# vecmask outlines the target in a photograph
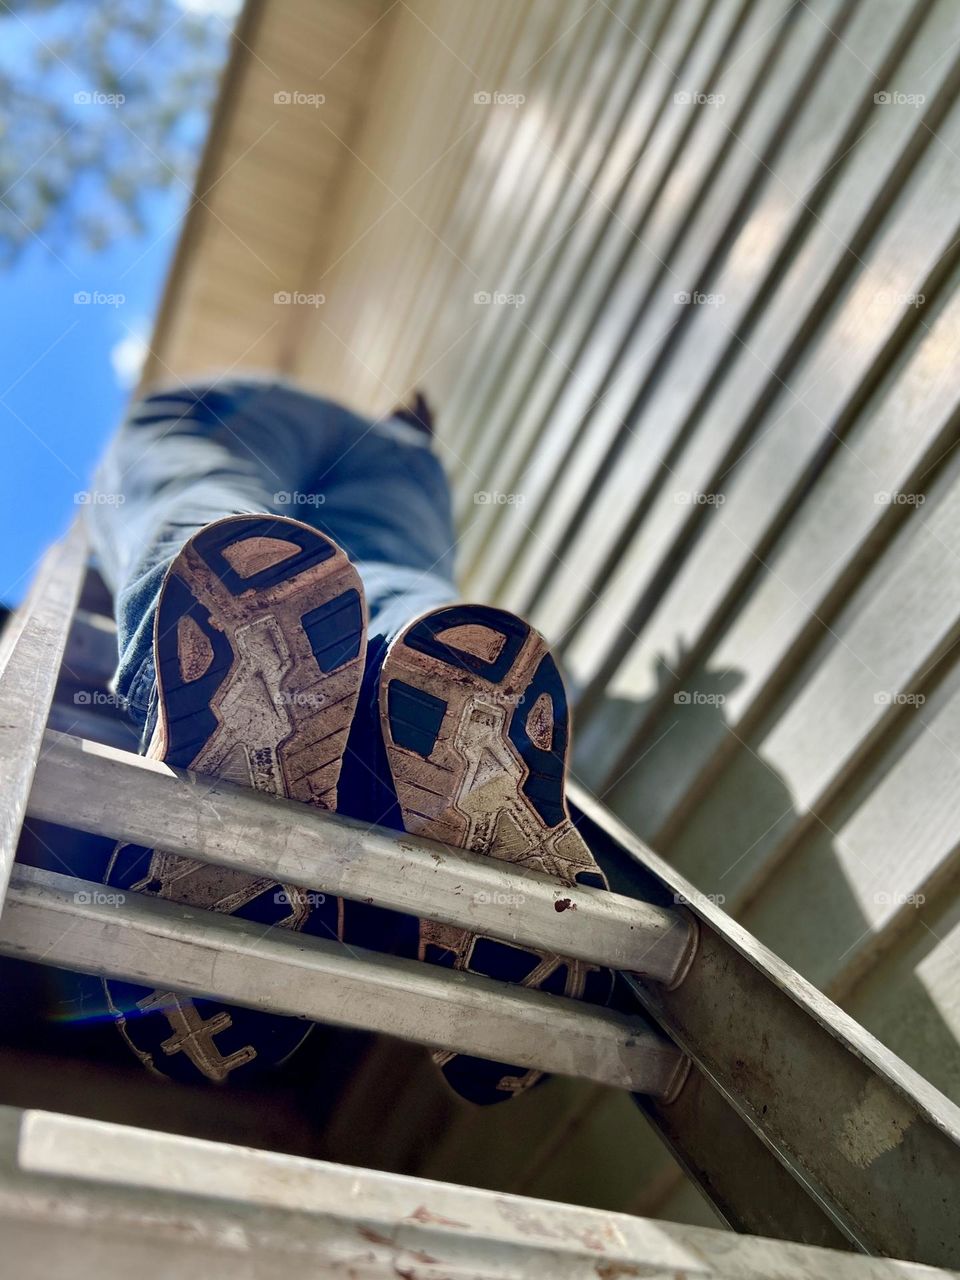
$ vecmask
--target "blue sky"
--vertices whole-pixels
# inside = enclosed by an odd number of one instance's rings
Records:
[[[0,601],[18,602],[29,583],[35,562],[46,546],[66,528],[76,511],[74,496],[87,487],[92,469],[129,396],[129,385],[115,366],[132,357],[134,344],[148,335],[176,237],[176,225],[184,209],[186,194],[182,189],[151,202],[147,235],[124,239],[105,252],[95,255],[78,248],[56,258],[36,244],[2,278],[3,311],[0,327],[0,431],[6,447],[0,473]],[[74,303],[75,292],[123,295],[122,305]]]
[[[12,266],[0,269],[0,438],[4,446],[0,477],[0,601],[11,605],[22,599],[43,549],[65,530],[77,511],[75,495],[88,487],[92,469],[123,412],[136,373],[137,357],[149,334],[188,198],[188,189],[177,182],[170,190],[152,195],[143,206],[145,229],[139,234],[128,233],[102,252],[92,252],[76,237],[52,246],[33,239]],[[24,10],[30,25],[14,17],[1,20],[5,59],[20,56],[32,39],[44,43],[44,16]],[[181,10],[210,14],[222,30],[224,47],[235,0],[177,0]],[[114,302],[76,303],[77,294],[113,295]],[[202,126],[189,143],[200,154]],[[63,62],[53,69],[62,81],[70,70]],[[48,77],[52,92],[64,93],[55,76]],[[60,14],[69,18],[71,6],[67,0]]]

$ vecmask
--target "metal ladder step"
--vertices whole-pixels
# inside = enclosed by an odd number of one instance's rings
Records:
[[[299,1275],[422,1280],[622,1280],[644,1276],[689,1280],[796,1280],[829,1276],[831,1280],[934,1280],[949,1273],[908,1263],[846,1255],[789,1243],[664,1222],[288,1156],[44,1112],[0,1108],[0,1230],[8,1272],[25,1280],[121,1280],[131,1276],[201,1276],[206,1280],[234,1280],[238,1275],[280,1280]]]
[[[202,779],[109,747],[48,731],[44,737],[28,809],[31,816],[89,832],[152,847],[161,831],[163,850],[332,894],[365,901],[487,934],[521,946],[545,949],[600,965],[634,971],[669,985],[680,981],[689,967],[697,944],[693,916],[589,887],[565,888],[545,874],[528,871],[521,878],[505,864],[421,838],[371,827],[297,803],[209,778]]]

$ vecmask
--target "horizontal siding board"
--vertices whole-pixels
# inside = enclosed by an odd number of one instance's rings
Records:
[[[408,389],[428,377],[435,388],[437,357],[466,327],[462,305],[449,328],[440,317],[446,299],[472,298],[475,288],[472,262],[476,259],[465,239],[457,214],[463,204],[473,209],[488,196],[492,179],[481,162],[482,154],[502,154],[512,141],[516,110],[473,103],[473,92],[505,91],[542,53],[545,30],[525,8],[506,6],[503,16],[509,26],[500,38],[478,44],[484,59],[477,64],[478,79],[461,85],[448,105],[441,104],[436,114],[456,121],[448,143],[428,163],[418,159],[414,176],[417,182],[408,196],[426,224],[405,252],[396,296],[400,314],[383,318],[391,342],[387,368]],[[438,236],[447,252],[441,252],[428,227]]]
[[[723,716],[697,715],[695,731],[683,735],[682,752],[671,743],[669,776],[656,788],[633,776],[631,782],[649,834],[668,838],[666,828],[673,816],[696,803],[700,775],[715,768],[714,755],[736,748],[748,722],[762,712],[768,687],[782,680],[806,638],[818,636],[843,604],[843,585],[874,557],[885,528],[892,530],[911,508],[878,500],[882,495],[923,493],[931,466],[957,439],[958,403],[951,371],[960,355],[960,298],[951,292],[939,317],[929,316],[919,328],[919,343],[900,368],[883,383],[848,436],[844,448],[837,449],[792,522],[764,562],[766,566],[721,637],[680,681],[683,691],[710,692],[715,673],[736,672],[724,682]],[[602,712],[583,738],[586,752],[598,733],[607,713]],[[604,768],[603,761],[590,759],[589,770]]]
[[[960,673],[954,672],[947,692],[904,715],[900,733],[892,732],[880,759],[858,783],[853,796],[845,796],[821,817],[778,875],[763,888],[742,915],[743,923],[763,941],[776,942],[778,953],[824,990],[843,983],[846,972],[857,967],[861,955],[874,953],[877,936],[884,936],[886,946],[918,902],[931,896],[930,886],[956,871],[960,837],[960,792],[955,784],[960,747]]]
[[[676,398],[724,353],[752,306],[756,284],[755,256],[777,246],[778,234],[788,244],[798,218],[809,229],[812,222],[802,196],[839,148],[844,149],[853,119],[872,103],[873,76],[855,56],[858,42],[872,64],[879,39],[875,23],[867,25],[858,9],[844,38],[845,48],[833,49],[828,62],[821,52],[813,52],[811,71],[816,81],[801,84],[799,96],[786,102],[786,120],[757,166],[764,179],[762,194],[732,246],[706,259],[700,274],[663,287],[650,323],[640,328],[634,365],[599,410],[605,431],[593,420],[586,425],[585,436],[600,435],[607,447],[580,466],[579,453],[566,459],[538,534],[540,548],[548,544],[556,555],[551,565],[545,567],[542,549],[518,562],[501,597],[522,610],[539,601],[552,575],[569,573],[580,579],[577,550],[596,546],[608,554],[624,521],[654,476],[665,478],[660,462],[671,442],[671,413],[649,411],[649,400],[659,386]],[[674,306],[676,286],[723,300],[722,305]],[[585,601],[600,565],[592,551],[587,556]],[[562,636],[571,617],[571,595],[554,633]],[[598,510],[611,512],[601,534],[589,517]],[[838,76],[837,57],[853,64],[848,75]],[[585,496],[592,508],[582,528]],[[789,185],[779,174],[790,173]],[[632,377],[637,363],[641,377]]]
[[[348,350],[357,353],[344,368],[341,353],[321,326],[304,325],[298,364],[306,376],[368,410],[380,411],[387,391],[369,372],[375,366],[380,377],[391,383],[388,368],[390,350],[402,318],[397,309],[402,295],[393,292],[395,277],[405,269],[414,237],[426,234],[428,251],[445,255],[449,252],[417,222],[416,202],[433,184],[421,181],[426,173],[440,181],[435,162],[456,135],[449,134],[453,114],[446,103],[456,91],[458,114],[467,108],[462,98],[474,79],[458,60],[457,46],[465,32],[454,29],[455,10],[449,10],[448,28],[437,24],[437,11],[428,15],[431,32],[424,32],[419,15],[404,9],[399,13],[382,91],[372,104],[366,127],[354,144],[358,162],[353,165],[330,250],[316,280],[339,299],[337,309],[326,317]],[[504,8],[500,5],[474,9],[468,17],[467,35],[476,37],[503,20]],[[468,165],[474,143],[469,137],[450,154],[450,167]],[[403,119],[406,125],[399,138],[389,130],[392,119]],[[392,281],[388,299],[384,291],[384,280]],[[499,55],[495,41],[487,57]],[[402,385],[393,389],[400,395],[407,389]],[[458,26],[465,25],[461,9]],[[479,50],[490,47],[479,40]]]
[[[529,317],[550,305],[544,292],[564,289],[558,273],[551,267],[582,262],[581,244],[590,246],[601,224],[614,215],[616,202],[642,149],[641,137],[649,137],[651,104],[674,61],[674,47],[683,29],[675,9],[653,3],[643,5],[640,24],[630,24],[631,39],[618,39],[612,51],[621,68],[605,95],[606,102],[591,125],[590,141],[572,158],[573,169],[563,184],[565,191],[553,205],[548,226],[526,225],[516,239],[507,241],[511,255],[499,274],[490,273],[498,287],[508,292],[523,292],[528,299],[522,318],[504,310],[486,312],[477,339],[487,358],[467,368],[465,377],[450,386],[451,413],[457,418],[449,434],[450,445],[467,453],[473,466],[484,471],[499,449],[509,444],[507,414],[494,412],[496,402],[511,403],[509,387],[502,386],[524,368],[516,349],[537,340],[527,329]],[[613,137],[605,132],[610,115],[617,121]],[[487,431],[470,430],[482,421],[489,424]]]
[[[536,84],[528,62],[505,72],[500,82],[527,97],[520,108],[500,107],[493,110],[515,117],[514,134],[520,134],[519,120],[542,115],[555,123],[550,134],[534,138],[534,153],[540,152],[546,161],[538,172],[528,164],[519,166],[512,185],[499,200],[482,166],[474,176],[478,185],[462,183],[444,226],[444,239],[458,247],[463,262],[437,263],[441,270],[433,280],[427,280],[428,297],[437,298],[437,308],[422,307],[402,335],[408,340],[395,358],[413,368],[435,360],[440,340],[468,325],[480,328],[483,311],[472,303],[476,291],[522,293],[521,268],[558,226],[568,226],[578,200],[585,198],[623,107],[627,105],[633,66],[647,54],[639,40],[627,39],[627,51],[623,49],[624,22],[629,25],[641,7],[632,1],[606,13],[607,22],[589,43],[586,19],[563,37],[559,47],[579,46],[581,57],[568,60],[561,82],[551,85]],[[490,436],[475,436],[464,441],[465,465],[482,472],[476,448]],[[477,200],[490,201],[490,221],[476,219]],[[554,60],[558,51],[556,47],[534,69]],[[495,307],[494,323],[502,319],[505,308]],[[486,151],[496,165],[496,151]]]
[[[441,213],[444,200],[444,176],[470,160],[474,137],[461,138],[469,125],[477,122],[478,110],[472,96],[483,82],[489,59],[500,47],[492,37],[507,13],[501,3],[475,9],[468,23],[450,21],[445,10],[438,10],[431,20],[435,43],[426,77],[411,86],[414,94],[410,133],[385,170],[380,162],[373,166],[373,175],[384,175],[391,189],[390,198],[401,196],[409,216],[399,221],[404,239],[394,242],[383,236],[378,245],[382,261],[378,270],[374,260],[365,264],[369,292],[382,292],[384,279],[390,279],[394,307],[371,310],[365,328],[353,328],[349,340],[357,351],[377,351],[376,367],[381,377],[391,386],[405,392],[406,374],[394,377],[392,353],[403,325],[401,315],[392,313],[421,288],[415,266],[432,256],[452,259],[455,253],[443,233]],[[434,160],[440,161],[430,172],[431,181],[416,181]],[[466,59],[457,50],[465,45]]]
[[[764,739],[764,757],[789,779],[793,797],[801,810],[811,807],[845,765],[855,746],[890,709],[878,696],[910,691],[929,666],[933,655],[955,635],[960,610],[960,488],[955,483],[947,493],[930,493],[931,509],[924,507],[912,516],[888,554],[876,565],[855,598],[861,610],[848,620],[843,614],[833,629],[842,640],[818,666],[801,698],[779,718],[775,727]]]
[[[517,449],[523,455],[535,438],[540,451],[550,446],[550,434],[537,435],[538,426],[547,419],[575,364],[580,374],[582,365],[579,353],[589,339],[591,323],[625,263],[638,249],[637,237],[643,219],[682,140],[683,132],[696,123],[696,118],[672,109],[676,80],[684,72],[699,79],[705,75],[725,41],[731,40],[742,5],[736,0],[709,8],[703,27],[691,23],[678,71],[672,63],[660,68],[662,74],[656,83],[653,114],[641,140],[642,164],[632,163],[626,184],[614,206],[613,218],[600,218],[600,238],[588,240],[583,270],[577,270],[576,253],[564,251],[565,268],[541,301],[534,277],[527,287],[534,307],[514,320],[520,326],[518,349],[513,359],[532,358],[536,378],[528,383],[529,397],[505,441],[508,448],[498,466],[501,472],[513,465]],[[505,424],[513,419],[509,411],[494,403],[485,405],[486,420]],[[579,382],[569,383],[571,393],[584,394]],[[499,322],[509,323],[509,315]]]
[[[842,138],[843,166],[834,170],[835,190],[797,203],[797,213],[809,223],[809,234],[753,328],[740,313],[732,324],[726,302],[715,311],[703,306],[669,373],[647,399],[621,456],[563,558],[574,575],[602,595],[590,608],[584,636],[571,645],[571,663],[580,681],[591,679],[609,652],[607,639],[617,633],[611,622],[629,621],[658,567],[673,556],[673,549],[695,526],[699,509],[684,498],[712,493],[735,458],[737,446],[746,448],[754,414],[742,415],[775,376],[792,387],[789,358],[805,328],[811,327],[810,309],[836,295],[838,272],[855,270],[859,224],[890,200],[883,190],[899,154],[917,128],[916,110],[891,110],[874,104],[869,94],[866,122],[854,130],[857,141],[851,149]],[[897,81],[919,86],[932,98],[951,68],[949,58],[932,68],[952,18],[946,5],[938,5],[924,24],[908,29],[913,42],[897,73]],[[567,638],[587,609],[558,579],[538,599],[535,612]],[[716,328],[724,349],[715,366],[704,366],[703,329]],[[704,374],[714,392],[704,403]],[[778,163],[777,168],[792,185],[793,174]],[[685,287],[693,289],[696,275],[684,275]],[[740,157],[752,161],[750,139],[743,138],[749,150]]]
[[[870,572],[779,701],[767,711],[767,721],[745,740],[729,765],[689,813],[687,823],[670,838],[671,859],[698,883],[725,894],[731,904],[742,900],[788,849],[801,823],[815,824],[824,804],[861,758],[903,713],[892,694],[912,695],[958,638],[960,578],[956,571],[960,549],[960,458],[932,489],[922,515],[914,513]],[[637,793],[627,798],[625,781],[615,799],[631,806]]]
[[[759,174],[755,153],[769,151],[769,139],[784,131],[778,117],[799,74],[802,79],[809,49],[823,39],[811,16],[796,7],[763,6],[753,11],[712,89],[724,99],[718,107],[703,107],[704,124],[683,149],[642,232],[643,252],[626,268],[620,290],[627,299],[633,293],[635,333],[601,388],[599,403],[587,405],[587,419],[578,427],[579,438],[567,461],[583,471],[579,487],[587,483],[616,434],[646,372],[654,371],[661,342],[675,339],[685,314],[675,301],[678,292],[695,285],[703,271],[700,265],[718,253],[730,226],[736,226]],[[550,531],[560,528],[573,508],[563,489],[573,487],[573,474],[561,472],[557,500],[551,499],[547,519],[539,535],[552,546]],[[589,527],[579,541],[599,549],[619,510],[598,501],[589,513]],[[656,451],[644,448],[624,467],[631,500],[643,489],[643,469],[656,468]],[[542,611],[557,636],[565,630],[564,612],[579,593],[557,586],[557,596],[565,601],[555,617],[548,604]],[[565,554],[549,570],[562,583],[566,581],[565,563],[580,580],[585,567]],[[543,567],[538,563],[528,570],[531,584]],[[598,511],[607,511],[609,521],[597,520]],[[509,591],[521,593],[518,578]],[[515,483],[526,490],[523,474]],[[571,376],[580,377],[576,365]]]
[[[852,108],[849,90],[839,104],[817,89],[827,83],[836,99],[836,83],[826,75],[822,30],[818,26],[806,59],[801,58],[783,84],[784,96],[772,119],[785,112],[784,126],[772,129],[767,158],[759,176],[764,198],[756,200],[752,220],[732,245],[722,242],[711,278],[699,280],[699,291],[724,295],[724,307],[676,306],[675,293],[698,282],[663,277],[661,246],[637,247],[634,260],[625,265],[611,296],[604,299],[601,315],[593,322],[587,359],[578,361],[562,402],[538,442],[534,458],[514,486],[526,495],[518,518],[500,517],[500,537],[492,541],[483,566],[472,578],[472,587],[482,594],[493,592],[512,607],[526,608],[552,572],[561,572],[585,502],[591,499],[626,440],[640,402],[660,379],[668,375],[676,352],[692,341],[701,361],[707,361],[735,325],[739,310],[749,302],[751,277],[737,260],[753,222],[764,219],[767,241],[780,223],[787,225],[790,206],[774,176],[774,167],[788,166],[801,190],[821,167]],[[652,280],[658,288],[654,305],[643,305],[638,324],[630,325],[625,345],[611,330],[620,307],[630,313],[638,283]],[[519,558],[515,550],[529,523],[535,536]],[[721,120],[722,109],[700,113],[705,129]],[[673,104],[673,113],[689,117],[689,107]],[[656,449],[643,457],[645,467],[656,458]],[[713,79],[721,79],[722,64]]]
[[[508,451],[491,475],[491,487],[505,493],[522,492],[524,502],[495,510],[489,518],[495,525],[481,558],[471,558],[471,545],[464,545],[465,569],[472,593],[489,597],[502,575],[515,563],[516,550],[549,495],[548,511],[555,511],[564,495],[549,488],[554,468],[564,455],[573,433],[604,384],[614,357],[630,339],[636,306],[638,272],[643,279],[659,267],[659,255],[645,244],[645,226],[680,155],[710,123],[704,113],[674,102],[675,77],[664,87],[665,104],[625,202],[568,307],[555,313],[564,322],[556,329],[549,325],[531,340],[537,370],[533,393],[510,429]],[[712,86],[740,27],[744,9],[739,0],[726,0],[711,7],[703,34],[695,45],[686,76],[691,83]],[[537,561],[553,553],[548,533],[545,542],[530,538],[526,548]],[[580,444],[596,448],[596,442],[585,432]],[[536,319],[524,316],[519,321],[532,328]],[[525,452],[535,442],[536,446],[524,467]]]
[[[914,912],[914,925],[898,947],[871,971],[859,987],[844,1000],[844,1006],[857,1020],[929,1079],[938,1088],[953,1099],[960,1097],[960,1055],[957,1051],[960,1023],[960,883],[954,881],[949,893]]]
[[[725,482],[723,505],[710,508],[694,551],[673,576],[670,586],[608,686],[613,697],[641,702],[650,694],[658,656],[696,645],[722,611],[733,607],[743,575],[761,567],[764,536],[778,524],[786,505],[822,470],[825,452],[841,446],[835,428],[846,402],[889,358],[887,344],[896,344],[902,325],[917,325],[916,308],[905,300],[929,289],[928,274],[935,271],[942,253],[953,250],[957,237],[955,219],[960,169],[946,170],[938,153],[929,147],[921,158],[915,177],[849,289],[836,304],[830,323],[802,361],[784,397],[788,404],[771,406],[766,427]],[[960,146],[960,109],[954,107],[941,132],[946,144]],[[626,750],[630,751],[629,725],[621,718]]]
[[[461,129],[475,126],[478,113],[491,110],[508,112],[513,115],[512,144],[495,158],[482,196],[491,216],[478,224],[484,235],[462,253],[452,247],[457,238],[447,224],[452,198],[428,214],[430,225],[438,227],[443,243],[451,247],[447,263],[459,276],[458,285],[444,295],[456,311],[434,329],[426,352],[421,353],[408,339],[412,336],[408,327],[400,330],[404,345],[393,354],[392,367],[407,369],[428,365],[439,351],[441,342],[446,343],[475,320],[474,293],[488,287],[495,290],[502,267],[504,249],[527,222],[538,191],[549,190],[551,168],[558,167],[554,156],[575,136],[579,101],[588,100],[599,73],[598,57],[616,17],[607,8],[588,9],[580,21],[574,23],[568,10],[558,39],[537,61],[532,73],[524,76],[522,68],[513,87],[498,92],[524,93],[528,100],[518,107],[477,105],[471,94],[464,93]],[[440,181],[421,184],[424,192],[443,190]],[[626,10],[631,6],[621,1],[619,8]],[[412,292],[419,294],[417,283],[412,283]]]
[[[635,185],[635,172],[654,136],[659,119],[668,102],[670,85],[682,74],[706,16],[707,5],[670,6],[651,37],[641,30],[638,42],[649,46],[652,60],[644,64],[644,74],[633,95],[632,105],[615,144],[602,160],[600,171],[592,185],[590,201],[582,217],[565,227],[529,262],[525,263],[517,277],[531,296],[527,318],[540,307],[550,307],[550,298],[561,299],[571,296],[586,270],[601,232],[627,211],[622,207]],[[448,436],[451,447],[474,441],[476,449],[488,447],[483,437],[490,432],[500,443],[508,415],[494,416],[492,409],[495,398],[504,394],[508,404],[515,403],[501,383],[514,381],[520,362],[514,346],[525,337],[505,327],[502,317],[489,313],[477,341],[487,358],[475,361],[448,390],[452,421]],[[471,430],[480,422],[491,424],[482,435]]]

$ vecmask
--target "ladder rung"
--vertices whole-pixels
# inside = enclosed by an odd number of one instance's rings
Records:
[[[268,874],[282,881],[464,927],[514,943],[618,969],[639,972],[658,981],[674,984],[687,972],[695,944],[695,930],[689,915],[594,888],[564,888],[549,877],[423,839],[354,823],[295,802],[264,795],[214,779],[202,778],[95,743],[48,731],[29,804],[30,816],[258,874]]]
[[[630,1017],[522,987],[276,929],[134,893],[117,893],[102,885],[18,865],[9,885],[7,910],[0,926],[0,953],[13,957],[253,1008],[343,1026],[361,1027],[426,1045],[584,1078],[664,1098],[674,1097],[686,1074],[687,1062],[673,1044],[648,1027],[642,1014]]]
[[[790,1242],[664,1221],[298,1157],[61,1114],[0,1108],[0,1224],[8,1273],[31,1280],[126,1280],[130,1276],[202,1276],[207,1280],[227,1280],[239,1276],[362,1276],[366,1280],[394,1280],[398,1277],[521,1280],[599,1280],[645,1276],[692,1280],[799,1280],[828,1276],[833,1280],[948,1280],[948,1273],[913,1264],[816,1249]]]
[[[107,685],[116,671],[118,655],[118,635],[113,619],[78,608],[74,615],[67,642],[63,663],[66,670],[79,681]]]

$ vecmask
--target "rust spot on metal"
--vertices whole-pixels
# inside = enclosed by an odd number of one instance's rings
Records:
[[[526,1206],[514,1204],[508,1201],[498,1200],[497,1207],[505,1219],[525,1234],[546,1238],[557,1237],[558,1233],[555,1227],[542,1217]]]
[[[576,910],[576,905],[570,898],[560,898],[554,904],[554,910],[559,913],[569,910]]]
[[[393,1264],[394,1273],[403,1280],[416,1280],[419,1274],[415,1264],[434,1265],[438,1263],[438,1259],[422,1251],[407,1251],[402,1259],[397,1259]]]
[[[575,1240],[586,1248],[605,1253],[608,1247],[624,1247],[625,1243],[620,1233],[612,1223],[603,1221],[581,1225],[572,1225],[528,1207],[515,1205],[507,1201],[497,1200],[497,1207],[505,1219],[524,1234],[547,1240]]]
[[[585,1247],[600,1252],[605,1251],[606,1245],[603,1241],[601,1232],[594,1228],[588,1228],[579,1233],[580,1238]]]
[[[640,1277],[642,1273],[639,1267],[628,1263],[620,1263],[613,1261],[602,1261],[597,1264],[596,1271],[599,1280],[625,1280],[629,1277]]]
[[[446,1226],[463,1229],[469,1229],[469,1224],[467,1223],[447,1218],[430,1210],[426,1205],[420,1205],[409,1215],[407,1220],[413,1220],[421,1223]]]
[[[391,1238],[373,1229],[360,1225],[357,1232],[370,1243],[392,1247],[394,1242]]]

